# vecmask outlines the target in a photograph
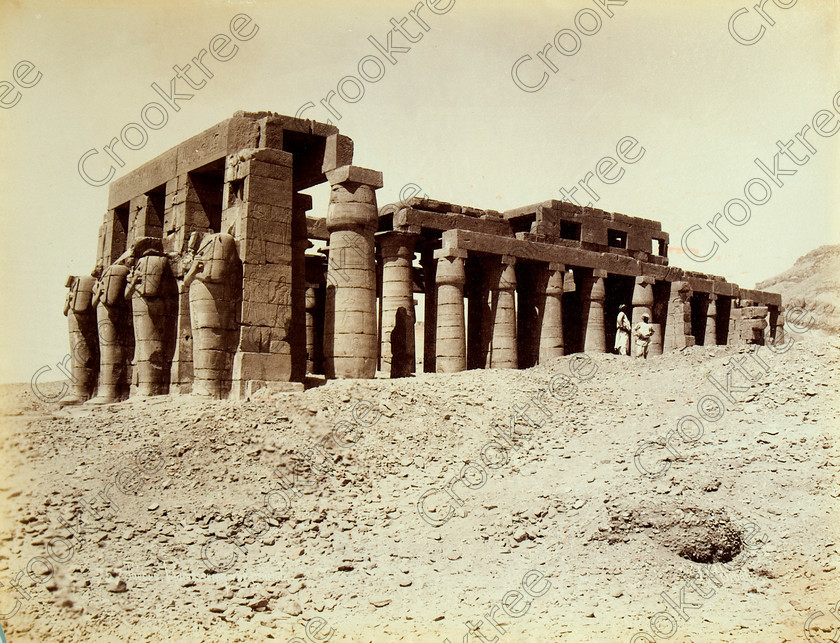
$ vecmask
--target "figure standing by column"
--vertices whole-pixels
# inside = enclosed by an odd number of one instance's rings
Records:
[[[626,313],[626,304],[620,304],[616,325],[616,335],[614,348],[618,354],[626,356],[630,354],[631,334],[632,327]]]

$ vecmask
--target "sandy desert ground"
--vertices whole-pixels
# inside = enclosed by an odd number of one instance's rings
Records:
[[[525,371],[487,370],[395,380],[333,381],[300,394],[275,393],[242,403],[159,397],[96,408],[67,407],[41,401],[23,384],[2,387],[5,471],[2,491],[2,607],[8,641],[373,641],[400,640],[441,641],[829,641],[840,633],[838,566],[838,363],[840,340],[818,329],[788,336],[785,352],[731,347],[694,347],[644,361],[612,355],[571,355]],[[57,383],[43,393],[60,394]]]

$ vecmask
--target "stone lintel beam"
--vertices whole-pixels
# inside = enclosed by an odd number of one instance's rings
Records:
[[[742,287],[739,295],[740,299],[755,301],[758,304],[766,306],[782,306],[782,298],[780,294],[763,291],[743,289]]]
[[[513,230],[508,222],[500,219],[481,218],[455,213],[442,213],[420,210],[410,207],[399,209],[394,215],[392,227],[402,229],[408,226],[418,226],[422,228],[445,231],[455,229],[461,229],[488,234],[496,236],[513,237]]]
[[[257,147],[259,138],[259,124],[254,120],[237,114],[232,118],[225,120],[190,138],[124,176],[111,182],[109,186],[109,208],[116,207],[136,196],[150,191],[178,175],[182,175],[216,160],[222,159],[242,148]]]
[[[641,274],[640,262],[632,258],[611,253],[603,253],[566,247],[545,243],[527,241],[508,237],[501,238],[487,234],[459,229],[445,231],[442,235],[443,246],[449,248],[460,248],[474,252],[495,255],[510,255],[520,259],[550,263],[554,262],[602,270],[615,274],[637,276]]]
[[[383,187],[383,177],[381,172],[377,171],[350,165],[345,165],[326,172],[327,178],[331,185],[335,185],[347,182],[363,184],[370,186],[375,189]]]

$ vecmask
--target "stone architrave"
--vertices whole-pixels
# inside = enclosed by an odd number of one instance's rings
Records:
[[[127,349],[129,345],[128,336],[131,331],[124,294],[126,281],[130,270],[124,263],[130,260],[130,255],[126,253],[106,269],[93,288],[92,304],[96,307],[98,338],[100,357],[99,382],[96,396],[87,403],[94,404],[106,404],[120,401],[127,391],[126,365]]]
[[[327,379],[365,378],[369,379],[375,376],[378,356],[376,292],[375,245],[374,234],[379,223],[375,192],[382,184],[381,173],[352,166],[345,166],[326,173],[332,186],[326,224],[329,232],[329,259],[327,277],[324,354],[325,370]]]
[[[172,357],[175,317],[173,309],[178,289],[168,261],[163,252],[161,238],[143,237],[138,239],[133,247],[134,264],[127,278],[125,296],[131,303],[135,345],[134,356],[135,377],[137,385],[137,394],[143,396],[167,394]]]
[[[584,352],[592,352],[601,353],[606,352],[606,340],[604,318],[605,284],[606,271],[595,269],[592,276],[584,279],[582,291],[582,307],[584,334]]]
[[[201,239],[200,245],[184,278],[184,286],[189,289],[190,313],[193,337],[193,394],[218,398],[224,397],[230,389],[234,354],[236,349],[236,318],[237,290],[240,282],[239,265],[235,240],[233,236],[223,233],[205,234]]]
[[[73,380],[72,393],[58,402],[62,406],[83,403],[93,395],[96,382],[99,358],[98,353],[96,312],[92,303],[93,290],[97,280],[91,276],[70,276],[65,284],[69,289],[63,312],[68,318],[71,364]]]
[[[435,251],[437,296],[435,365],[436,372],[443,373],[459,372],[466,369],[466,330],[464,308],[464,285],[466,281],[464,260],[467,254],[464,250],[440,249]]]

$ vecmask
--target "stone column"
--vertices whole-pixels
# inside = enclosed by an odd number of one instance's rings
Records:
[[[517,325],[515,303],[516,281],[515,264],[516,258],[512,256],[503,256],[498,284],[493,295],[494,302],[493,311],[493,325],[490,364],[490,368],[518,368],[517,339],[516,335]]]
[[[73,382],[72,393],[58,402],[62,406],[82,403],[91,397],[95,386],[99,360],[98,355],[96,313],[92,304],[93,289],[96,281],[92,276],[70,276],[65,284],[69,289],[65,305],[64,312],[68,319],[71,363]]]
[[[704,339],[704,346],[710,346],[717,345],[717,331],[716,327],[717,321],[717,309],[716,305],[717,295],[710,293],[708,297],[708,306],[706,315],[706,319]]]
[[[538,363],[544,363],[549,360],[564,355],[564,348],[562,318],[562,298],[564,291],[564,264],[552,263],[548,267],[548,278],[545,289],[545,300],[541,322],[539,356]]]
[[[88,402],[92,404],[103,404],[116,402],[121,399],[127,388],[126,375],[126,359],[128,344],[128,335],[131,331],[124,298],[125,285],[129,270],[124,264],[113,264],[107,268],[94,287],[92,303],[96,308],[100,355],[100,372],[97,396]]]
[[[382,173],[353,166],[344,166],[326,173],[332,187],[326,225],[330,233],[324,353],[326,377],[330,379],[359,378],[375,378],[378,354],[377,331],[375,245],[374,234],[379,224],[375,190],[382,186]]]
[[[436,273],[437,294],[436,339],[436,372],[446,373],[463,371],[466,367],[466,336],[463,289],[466,280],[464,264],[467,252],[459,249],[441,249],[434,252],[437,260]]]
[[[606,270],[593,270],[593,276],[584,279],[582,290],[584,341],[584,352],[592,352],[601,353],[606,352],[606,341],[604,319],[605,281],[607,274]]]
[[[317,291],[314,286],[308,285],[305,294],[306,326],[307,373],[315,373],[318,360],[316,353],[319,347],[316,338]]]
[[[210,234],[204,236],[191,266],[184,279],[184,285],[188,287],[193,340],[193,364],[194,376],[192,394],[218,398],[224,398],[231,388],[233,360],[236,347],[236,308],[240,278],[235,240],[230,234]],[[242,331],[246,334],[254,330],[249,328]],[[254,338],[246,337],[245,342],[251,342]]]
[[[692,334],[691,319],[691,307],[690,302],[692,294],[691,286],[685,281],[675,281],[670,283],[670,294],[663,347],[663,351],[676,350],[695,345],[695,340]]]
[[[137,395],[159,395],[168,393],[174,335],[174,296],[178,290],[167,259],[163,254],[161,240],[156,237],[139,237],[133,247],[134,265],[127,279],[126,297],[131,303],[135,344],[134,361]]]
[[[409,376],[415,369],[415,323],[412,264],[414,257],[415,235],[398,232],[389,232],[380,236],[383,269],[382,276],[382,296],[381,303],[382,315],[381,338],[381,369],[384,374],[393,378]]]
[[[646,276],[639,276],[635,278],[635,284],[632,299],[632,310],[631,323],[634,328],[637,323],[642,322],[642,315],[646,314],[652,324],[654,320],[653,313],[654,297],[653,288],[654,278]],[[632,340],[630,344],[635,344]]]

